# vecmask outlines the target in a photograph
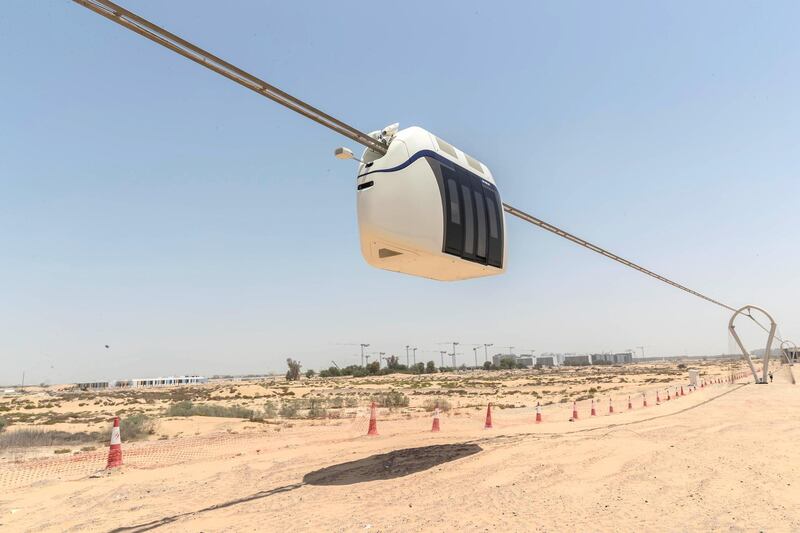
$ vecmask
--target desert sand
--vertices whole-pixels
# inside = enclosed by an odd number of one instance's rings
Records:
[[[19,458],[7,453],[0,463],[0,529],[11,531],[552,531],[800,531],[800,462],[797,445],[800,440],[800,395],[787,366],[776,368],[776,382],[757,386],[746,376],[731,383],[714,384],[689,392],[684,371],[670,370],[668,383],[652,381],[663,369],[628,377],[618,386],[621,369],[608,368],[601,376],[580,370],[566,370],[571,384],[533,400],[526,386],[536,379],[540,390],[555,389],[536,373],[481,374],[491,384],[480,394],[459,384],[459,392],[446,396],[454,408],[441,416],[441,433],[431,433],[431,413],[418,407],[426,396],[413,396],[409,408],[378,410],[378,436],[366,436],[369,412],[365,401],[338,419],[266,423],[203,417],[163,420],[157,436],[148,441],[123,444],[125,467],[104,472],[105,449],[62,457]],[[353,379],[303,381],[292,386],[298,396],[326,389],[356,391]],[[595,394],[597,417],[589,414],[591,398],[578,402],[579,419],[571,421],[572,401],[553,401],[557,397],[582,398],[586,388],[614,383],[609,394]],[[411,393],[413,378],[388,376],[362,381],[365,388],[393,388]],[[739,363],[701,367],[709,379],[745,370]],[[687,394],[655,406],[655,391],[684,385]],[[493,428],[484,430],[486,401],[507,405],[493,410]],[[542,403],[543,423],[535,423],[535,402]],[[615,414],[608,414],[609,397],[614,401]]]

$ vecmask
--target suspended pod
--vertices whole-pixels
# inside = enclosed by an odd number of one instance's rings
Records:
[[[361,250],[366,262],[378,268],[438,280],[460,280],[504,273],[506,259],[504,214],[500,197],[493,177],[487,166],[418,126],[399,130],[395,124],[369,135],[388,144],[385,155],[368,148],[363,153],[357,176],[357,205]]]

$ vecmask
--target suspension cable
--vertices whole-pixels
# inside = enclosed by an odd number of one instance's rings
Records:
[[[647,275],[709,302],[733,312],[738,311],[735,308],[682,285],[615,254],[561,229],[540,219],[511,206],[507,203],[503,203],[503,207],[506,212],[572,242]]]
[[[340,134],[381,154],[385,154],[387,150],[386,144],[333,117],[237,67],[108,0],[72,0],[114,22],[135,32],[213,71],[314,121]]]
[[[764,332],[769,333],[770,329],[765,326],[759,321],[749,312],[745,315],[749,318],[763,330]],[[780,337],[780,334],[776,331],[773,335],[775,339],[782,343],[785,341]],[[776,329],[777,330],[777,326]]]

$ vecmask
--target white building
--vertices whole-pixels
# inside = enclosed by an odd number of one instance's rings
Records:
[[[207,383],[209,378],[201,376],[171,376],[169,377],[143,378],[137,378],[126,380],[107,381],[97,382],[89,382],[77,383],[76,387],[84,391],[91,390],[102,390],[112,388],[133,388],[156,387],[187,385]]]

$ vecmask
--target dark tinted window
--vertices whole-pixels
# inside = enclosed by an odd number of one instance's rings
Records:
[[[503,255],[503,246],[502,207],[495,187],[467,169],[456,165],[446,164],[432,158],[429,162],[439,184],[444,212],[444,252],[464,259],[501,268]]]
[[[503,246],[502,207],[496,189],[484,184],[484,196],[487,206],[487,210],[490,218],[489,247],[487,258],[487,264],[498,267],[502,267],[503,255]]]
[[[460,224],[460,205],[458,193],[458,188],[455,179],[451,177],[447,181],[449,195],[450,213],[450,221],[456,224]]]
[[[462,200],[464,208],[464,254],[470,256],[474,254],[475,236],[475,223],[472,202],[472,192],[469,186],[462,182],[461,186],[463,195]]]
[[[482,259],[486,259],[487,241],[487,236],[486,232],[487,228],[486,211],[484,205],[484,198],[481,190],[479,187],[478,190],[473,191],[475,205],[477,228],[476,255]]]
[[[492,199],[492,197],[487,195],[487,199],[486,206],[488,212],[489,228],[489,236],[492,238],[498,238],[498,222],[495,205]]]
[[[459,256],[463,255],[463,235],[462,214],[463,210],[459,193],[458,177],[454,170],[438,163],[435,163],[431,165],[436,175],[443,183],[442,189],[444,196],[444,206],[445,210],[444,231],[445,236],[444,251]]]

